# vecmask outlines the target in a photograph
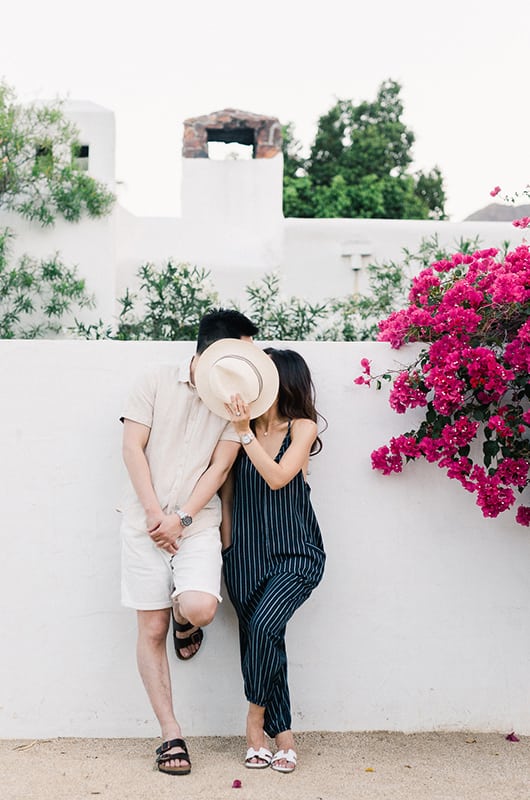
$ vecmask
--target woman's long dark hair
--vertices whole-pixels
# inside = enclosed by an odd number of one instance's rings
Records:
[[[318,424],[319,417],[324,423],[324,431],[327,426],[327,422],[315,408],[315,390],[310,371],[307,364],[301,355],[295,351],[286,349],[282,350],[269,347],[263,350],[271,357],[278,370],[279,376],[278,411],[279,415],[288,419],[310,419]],[[317,436],[311,448],[311,456],[321,452],[322,446],[321,438]]]

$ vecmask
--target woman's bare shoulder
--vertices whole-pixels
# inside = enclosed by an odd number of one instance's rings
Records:
[[[318,428],[316,422],[307,418],[294,419],[291,424],[291,428],[293,435],[297,434],[298,435],[308,436],[311,435],[316,436]]]

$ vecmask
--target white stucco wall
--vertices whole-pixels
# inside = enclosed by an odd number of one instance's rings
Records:
[[[324,298],[344,296],[367,288],[366,266],[370,263],[389,261],[403,262],[404,249],[416,254],[422,241],[436,236],[440,245],[455,253],[461,240],[479,238],[481,247],[501,247],[506,240],[515,245],[521,242],[521,233],[508,222],[463,222],[416,220],[350,219],[289,219],[285,220],[285,232],[281,271],[284,277],[283,286],[286,294],[301,295],[312,301],[320,301]]]
[[[270,252],[266,243],[261,242],[252,231],[240,226],[237,230],[212,221],[165,218],[138,218],[119,206],[116,210],[117,218],[116,259],[117,268],[116,285],[116,296],[121,297],[127,287],[136,289],[138,285],[137,272],[140,266],[147,262],[154,263],[160,270],[171,258],[175,263],[188,262],[209,271],[211,282],[225,303],[230,299],[244,300],[244,287],[254,281],[258,281],[267,273],[278,269],[280,264],[280,252]]]
[[[309,478],[329,557],[324,581],[288,626],[288,653],[295,727],[299,730],[511,730],[530,735],[530,709],[528,703],[530,587],[528,579],[530,533],[514,523],[512,515],[485,521],[469,495],[431,464],[410,465],[402,476],[383,477],[370,470],[370,451],[392,435],[412,427],[416,414],[399,418],[387,407],[385,394],[352,385],[361,356],[373,358],[375,371],[405,357],[382,344],[294,343],[313,369],[321,410],[329,422],[322,453],[314,459]],[[135,613],[119,606],[119,516],[115,511],[125,474],[121,465],[119,411],[132,380],[149,364],[181,358],[193,349],[186,343],[0,341],[2,440],[0,526],[1,535],[0,592],[2,657],[0,661],[0,737],[97,736],[154,736],[159,734],[135,668]],[[242,734],[245,716],[234,614],[227,599],[207,631],[202,651],[190,665],[172,660],[176,708],[186,734]]]
[[[77,127],[79,131],[79,144],[89,146],[89,174],[97,180],[106,183],[111,191],[115,191],[115,119],[113,111],[89,101],[75,100],[69,100],[64,105],[65,113]]]
[[[51,230],[25,223],[13,215],[0,214],[0,225],[8,224],[18,232],[16,251],[44,257],[59,251],[67,264],[75,264],[97,301],[96,311],[77,314],[82,320],[112,322],[118,309],[116,301],[128,287],[134,291],[138,284],[136,273],[147,260],[162,268],[169,259],[191,263],[209,271],[222,303],[238,302],[244,307],[247,302],[245,287],[273,271],[280,272],[282,293],[320,302],[366,288],[366,265],[371,262],[402,259],[404,247],[415,253],[422,239],[436,234],[441,244],[455,249],[460,239],[479,237],[483,246],[499,246],[507,240],[518,244],[522,235],[510,223],[332,219],[284,219],[282,215],[282,155],[269,159],[242,160],[182,159],[182,217],[138,217],[117,204],[112,214],[101,220],[83,220],[75,226],[60,220]],[[115,188],[115,138],[113,112],[89,102],[69,100],[64,111],[80,128],[80,142],[90,146],[89,174]]]
[[[260,279],[267,273],[281,268],[283,257],[284,223],[282,212],[282,189],[283,157],[279,155],[271,159],[239,160],[182,159],[182,218],[140,218],[118,207],[117,248],[117,295],[121,296],[127,286],[136,286],[135,275],[140,265],[148,261],[156,263],[161,268],[170,257],[177,262],[189,262],[210,271],[212,281],[223,299],[245,299],[244,289],[249,283]]]
[[[514,246],[521,242],[521,233],[510,223],[397,220],[332,219],[282,219],[276,222],[273,235],[268,236],[267,231],[242,222],[238,225],[219,220],[220,212],[213,218],[138,218],[123,209],[117,208],[117,295],[121,295],[127,286],[135,286],[134,275],[141,264],[149,260],[162,267],[168,258],[191,263],[210,271],[212,281],[223,300],[234,299],[244,304],[246,286],[263,278],[265,274],[278,270],[281,276],[281,290],[284,295],[302,297],[314,303],[367,289],[366,265],[389,260],[402,261],[404,247],[413,253],[417,252],[422,240],[437,235],[439,243],[455,252],[461,239],[479,239],[483,247],[500,246],[508,239]],[[206,160],[196,160],[201,164],[210,165]]]

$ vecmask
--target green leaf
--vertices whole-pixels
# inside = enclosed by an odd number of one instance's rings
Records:
[[[484,454],[493,457],[497,455],[500,450],[500,443],[496,440],[491,440],[483,442],[483,450]]]

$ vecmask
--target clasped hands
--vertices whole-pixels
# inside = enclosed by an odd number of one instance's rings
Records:
[[[183,527],[180,517],[176,514],[166,514],[161,511],[155,514],[151,514],[147,516],[147,531],[150,537],[157,547],[165,550],[172,555],[176,554],[180,545],[180,541],[183,537]]]

